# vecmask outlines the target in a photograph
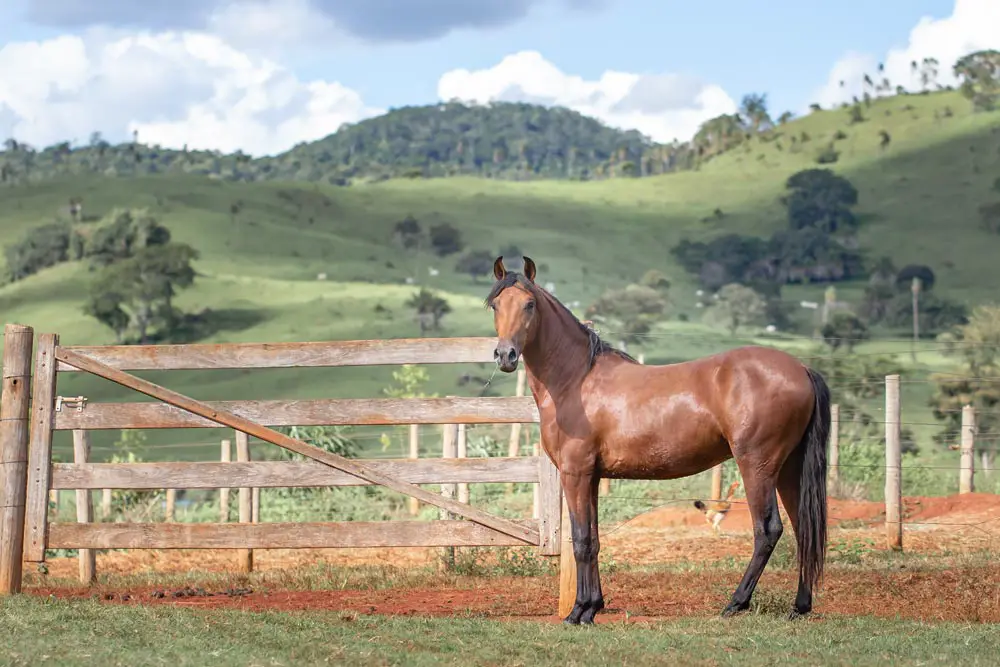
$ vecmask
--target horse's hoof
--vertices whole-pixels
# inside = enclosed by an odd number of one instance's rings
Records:
[[[800,611],[794,608],[788,613],[787,620],[792,621],[797,620],[803,618],[811,612],[807,611]]]
[[[723,618],[727,618],[732,617],[741,613],[748,609],[749,605],[745,606],[741,606],[730,604],[723,611],[721,615]]]

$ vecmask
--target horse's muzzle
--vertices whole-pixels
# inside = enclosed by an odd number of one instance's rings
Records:
[[[513,344],[506,342],[500,342],[494,350],[494,358],[498,368],[505,373],[513,372],[517,369],[520,353]]]

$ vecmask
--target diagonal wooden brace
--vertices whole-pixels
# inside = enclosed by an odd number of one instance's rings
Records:
[[[193,413],[209,420],[248,434],[372,483],[383,486],[464,517],[472,521],[535,546],[540,544],[539,530],[529,528],[428,491],[418,486],[374,470],[354,460],[323,450],[231,413],[211,406],[62,347],[56,347],[55,356],[59,361]]]

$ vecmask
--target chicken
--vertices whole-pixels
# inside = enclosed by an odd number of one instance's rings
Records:
[[[719,534],[719,526],[731,506],[733,497],[736,490],[740,485],[740,481],[738,480],[733,482],[730,486],[727,494],[725,500],[717,500],[709,501],[707,504],[700,500],[694,501],[694,506],[704,514],[707,522],[711,525],[716,534]]]

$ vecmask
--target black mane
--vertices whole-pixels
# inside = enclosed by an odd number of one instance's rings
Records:
[[[588,336],[589,344],[588,366],[592,368],[598,356],[606,354],[614,354],[629,362],[636,363],[639,362],[627,353],[614,347],[602,339],[595,330],[581,322],[561,301],[528,279],[523,274],[515,272],[507,272],[502,279],[495,282],[485,300],[485,306],[490,307],[499,294],[505,289],[515,285],[519,285],[536,296],[541,293],[548,297],[559,308]]]

